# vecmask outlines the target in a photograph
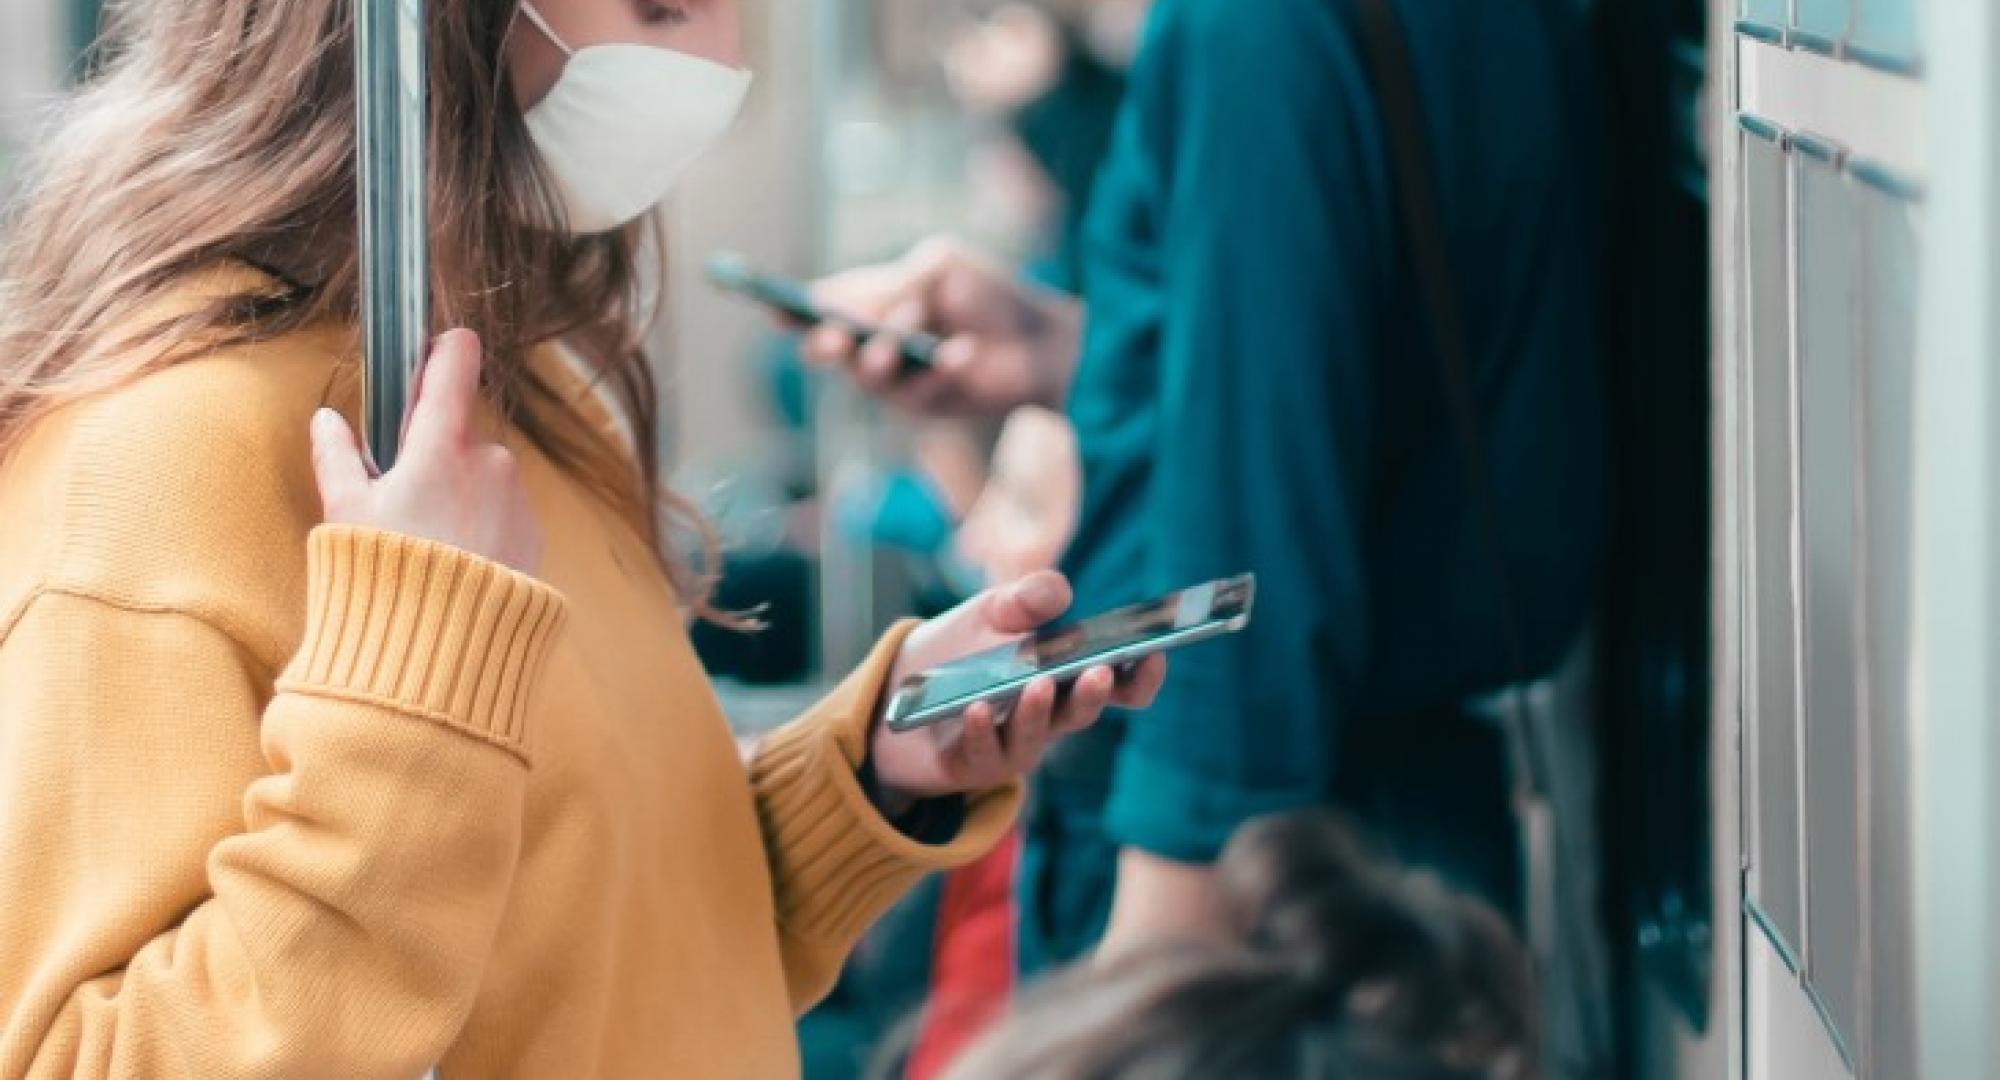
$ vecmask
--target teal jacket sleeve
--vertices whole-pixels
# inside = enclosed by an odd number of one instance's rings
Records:
[[[1377,438],[1370,425],[1392,221],[1379,130],[1363,70],[1338,5],[1306,0],[1162,0],[1132,90],[1124,148],[1150,175],[1161,294],[1153,458],[1144,504],[1147,584],[1157,591],[1251,570],[1260,576],[1256,615],[1248,632],[1175,655],[1169,685],[1152,711],[1132,719],[1115,763],[1106,824],[1115,840],[1170,858],[1206,862],[1249,817],[1324,801],[1333,763],[1331,737],[1369,662],[1369,594],[1361,551]]]

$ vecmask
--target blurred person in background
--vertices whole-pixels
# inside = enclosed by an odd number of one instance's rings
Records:
[[[1082,223],[1122,105],[1127,70],[1146,5],[1132,0],[1069,0],[1059,3],[1004,3],[970,25],[944,53],[951,91],[973,117],[989,119],[999,130],[975,155],[985,164],[974,176],[998,192],[991,201],[1017,204],[1012,216],[1040,219],[1029,226],[1032,255],[1025,270],[1032,279],[1072,293],[1080,290]]]
[[[1219,923],[1197,939],[1162,939],[1101,962],[1080,964],[1035,989],[948,1074],[951,1080],[1221,1080],[1525,1080],[1536,1075],[1535,989],[1526,952],[1497,911],[1428,873],[1410,871],[1375,857],[1342,821],[1323,811],[1302,811],[1254,821],[1240,829],[1218,861]]]
[[[967,23],[944,51],[943,62],[952,94],[980,133],[964,168],[977,216],[997,240],[1022,253],[1024,276],[1072,293],[1078,289],[1081,222],[1122,101],[1124,73],[1144,4],[1125,0],[1048,0],[1003,3]],[[918,416],[908,465],[886,473],[851,509],[857,528],[883,545],[934,558],[943,580],[964,590],[982,581],[1011,580],[1019,566],[1054,567],[1073,527],[1080,496],[1066,418],[1032,405],[1005,417]]]
[[[1123,66],[1130,58],[1099,13],[1130,3],[1006,3],[967,23],[942,57],[953,95],[977,134],[964,168],[975,227],[1022,260],[1023,275],[1069,291],[1077,289],[1080,222],[1123,95]],[[1013,580],[1025,568],[1055,567],[1074,529],[1081,491],[1074,436],[1065,416],[1028,405],[1007,415],[996,438],[991,417],[961,416],[918,417],[911,467],[887,474],[878,485],[875,534],[888,540],[893,523],[903,549],[917,556],[918,581],[938,580],[962,594],[984,582]],[[1011,894],[1020,844],[1011,836],[979,861],[945,875],[938,891],[922,1023],[901,1072],[912,1080],[935,1078],[1003,1007],[1013,988],[1017,917]],[[939,452],[979,444],[982,475],[967,495],[965,469],[941,468],[963,457]]]
[[[1075,288],[1078,223],[1118,109],[1134,20],[1104,17],[1131,2],[1008,3],[963,20],[941,56],[949,87],[973,135],[963,166],[970,228],[1020,261],[1024,275],[1064,288]],[[886,556],[909,580],[917,613],[943,611],[991,582],[1015,580],[1023,567],[1054,568],[1074,528],[1081,488],[1068,419],[1053,411],[1027,406],[1009,416],[919,416],[905,437],[877,446],[866,469],[845,470],[825,497],[832,524],[848,546]],[[916,892],[864,939],[831,999],[800,1024],[810,1076],[857,1076],[854,1047],[886,1032],[883,1018],[902,1016],[914,996],[924,999],[924,1022],[902,1071],[914,1080],[935,1076],[1007,1001],[1014,977],[1012,884],[1018,844],[1012,835],[985,856]],[[769,607],[768,630],[753,636],[697,627],[696,642],[712,669],[761,678],[781,670],[760,662],[798,639],[799,607],[766,586],[799,584],[797,552],[761,556],[732,545],[717,597],[741,609]]]
[[[0,647],[0,1077],[477,1076],[787,1076],[798,1070],[792,1018],[824,994],[858,934],[922,874],[971,861],[1011,826],[1017,785],[1052,740],[1088,726],[1107,703],[1143,704],[1164,666],[1029,688],[1006,720],[979,706],[949,729],[893,735],[876,723],[884,685],[1028,631],[1067,608],[1069,586],[1052,573],[990,591],[938,620],[899,626],[830,698],[740,756],[685,630],[689,612],[717,618],[700,573],[672,551],[657,478],[655,400],[638,317],[648,211],[731,122],[746,93],[734,0],[428,0],[431,310],[450,327],[431,347],[396,463],[378,474],[357,445],[356,121],[351,5],[335,1],[133,0],[114,9],[105,69],[83,89],[30,175],[0,259]]]
[[[1460,285],[1487,479],[1498,507],[1501,557],[1493,559],[1448,415],[1440,355],[1401,235],[1384,119],[1348,4],[1332,0],[1159,0],[1146,27],[1115,141],[1091,199],[1080,302],[1007,273],[951,241],[928,241],[897,263],[848,271],[820,284],[823,301],[889,327],[881,340],[858,343],[834,328],[813,332],[806,353],[916,414],[1003,412],[1030,403],[1066,410],[1077,430],[1084,480],[1082,515],[1066,560],[1086,612],[1247,570],[1261,575],[1259,613],[1246,633],[1187,652],[1158,708],[1068,745],[1038,775],[1020,878],[1021,962],[1030,970],[1082,954],[1209,922],[1218,903],[1212,861],[1240,823],[1265,813],[1321,803],[1345,808],[1385,836],[1401,857],[1436,868],[1512,913],[1521,906],[1519,856],[1502,735],[1467,699],[1550,668],[1580,630],[1593,596],[1606,493],[1596,305],[1595,128],[1579,11],[1560,3],[1396,2],[1421,102],[1452,275]],[[899,378],[892,335],[921,328],[946,336],[931,374]],[[1525,607],[1510,621],[1502,599],[1508,585]]]

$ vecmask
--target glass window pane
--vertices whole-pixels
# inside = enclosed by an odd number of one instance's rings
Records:
[[[1749,322],[1747,343],[1749,498],[1748,621],[1745,637],[1752,683],[1746,707],[1754,784],[1751,895],[1785,949],[1795,952],[1802,943],[1796,678],[1795,610],[1791,554],[1793,457],[1789,298],[1787,259],[1789,209],[1785,154],[1775,141],[1744,132],[1744,221],[1748,266],[1745,307]]]
[[[1858,55],[1867,61],[1893,67],[1907,67],[1915,63],[1919,50],[1918,28],[1919,24],[1918,0],[1857,0],[1851,44]]]
[[[1788,19],[1787,0],[1741,0],[1740,12],[1743,18],[1761,25],[1774,28],[1784,27]]]
[[[1796,0],[1796,20],[1794,24],[1794,37],[1802,43],[1825,50],[1830,50],[1832,45],[1845,37],[1849,28],[1853,0]]]
[[[1869,881],[1870,1019],[1870,1076],[1915,1076],[1914,902],[1909,844],[1911,799],[1907,660],[1911,637],[1912,512],[1914,400],[1919,260],[1918,209],[1911,201],[1880,190],[1864,188],[1860,194],[1864,255],[1862,414],[1864,418],[1866,607],[1868,654]]]
[[[1860,913],[1858,588],[1860,583],[1858,482],[1857,289],[1860,243],[1857,188],[1830,161],[1802,151],[1794,155],[1797,175],[1798,357],[1797,366],[1800,430],[1800,514],[1803,597],[1806,900],[1808,905],[1807,972],[1850,1046],[1858,1029]]]

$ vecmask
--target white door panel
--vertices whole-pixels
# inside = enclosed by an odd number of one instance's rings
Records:
[[[1749,1080],[1831,1080],[1852,1074],[1808,993],[1763,934],[1752,931],[1746,943]]]

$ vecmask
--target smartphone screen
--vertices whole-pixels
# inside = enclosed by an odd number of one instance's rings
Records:
[[[1041,674],[1067,680],[1096,665],[1125,665],[1155,653],[1237,630],[1247,624],[1254,595],[1254,576],[1244,575],[1173,592],[1156,599],[1075,622],[1050,626],[1017,642],[957,660],[905,680],[891,702],[886,721],[893,730],[904,730],[945,719],[981,700],[1005,701]]]

